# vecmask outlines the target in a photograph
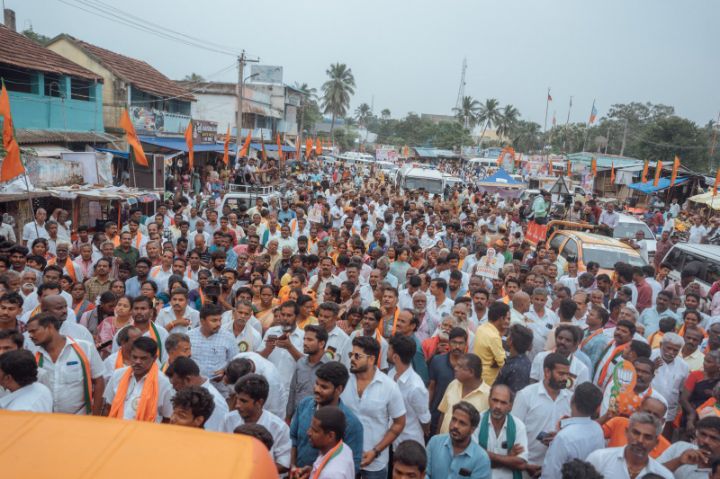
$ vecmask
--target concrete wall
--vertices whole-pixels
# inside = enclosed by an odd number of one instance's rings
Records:
[[[197,101],[192,103],[191,115],[193,119],[218,122],[218,133],[224,134],[230,125],[231,132],[235,126],[236,120],[236,97],[227,95],[212,94],[194,93]]]

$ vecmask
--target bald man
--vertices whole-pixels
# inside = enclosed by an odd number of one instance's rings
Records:
[[[513,295],[511,313],[511,324],[519,324],[526,325],[529,321],[525,316],[530,307],[530,296],[526,293],[522,291],[518,291]]]
[[[88,342],[94,345],[94,340],[92,335],[87,328],[79,324],[73,320],[68,320],[69,315],[72,311],[68,307],[64,298],[59,295],[49,295],[41,299],[40,304],[42,313],[50,313],[57,317],[62,322],[59,331],[60,335],[68,336],[74,339],[83,340]]]

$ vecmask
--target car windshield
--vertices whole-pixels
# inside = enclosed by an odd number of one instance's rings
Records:
[[[405,182],[404,188],[408,190],[414,190],[423,189],[431,193],[443,193],[442,181],[433,179],[410,177],[406,177]]]
[[[646,239],[656,239],[649,227],[645,223],[625,222],[621,222],[614,228],[613,233],[613,238],[635,238],[636,231],[643,231]]]
[[[595,262],[599,264],[601,269],[613,269],[615,264],[619,262],[623,262],[635,266],[642,266],[647,265],[639,255],[634,255],[621,249],[602,248],[598,247],[583,246],[583,261],[586,265],[590,262]]]

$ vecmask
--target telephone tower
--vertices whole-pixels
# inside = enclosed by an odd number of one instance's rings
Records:
[[[463,58],[460,83],[455,107],[458,109],[462,108],[463,97],[465,96],[465,91],[466,79],[465,81],[467,67],[467,63],[466,58]]]

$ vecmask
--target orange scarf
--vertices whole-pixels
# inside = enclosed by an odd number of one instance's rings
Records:
[[[329,462],[343,451],[343,441],[341,440],[329,451],[325,455],[318,467],[313,474],[312,479],[319,479],[322,471]]]
[[[81,364],[83,379],[83,391],[86,414],[90,415],[92,413],[93,391],[92,379],[90,378],[91,372],[90,362],[86,354],[72,338],[67,337],[67,340],[79,359]],[[35,358],[38,368],[42,368],[44,363],[44,357],[39,351],[35,353]]]
[[[73,283],[77,282],[77,279],[75,270],[74,265],[70,258],[66,258],[64,267],[67,273],[72,279]],[[57,262],[57,258],[53,258],[48,261],[48,265],[55,265]]]
[[[581,342],[580,349],[584,348],[590,340],[591,340],[599,334],[603,332],[603,328],[601,326],[600,328],[594,331]]]
[[[116,370],[122,368],[124,365],[124,361],[123,356],[122,349],[118,350],[118,351],[114,366],[115,371]]]
[[[157,415],[157,410],[159,391],[158,366],[155,361],[150,370],[146,375],[141,394],[137,407],[135,420],[146,422],[155,422]],[[120,380],[111,408],[109,415],[111,417],[122,419],[124,416],[124,407],[127,397],[130,380],[133,374],[132,368],[128,367]]]
[[[598,379],[598,385],[602,388],[605,382],[605,379],[607,376],[609,368],[613,360],[620,355],[630,346],[630,341],[620,346],[616,346],[608,359],[602,367],[600,375]],[[602,357],[604,357],[605,353],[611,347],[614,342],[613,340],[606,348],[604,353]]]
[[[396,306],[395,310],[392,328],[391,332],[391,336],[395,334],[397,322],[400,310]],[[382,335],[384,335],[384,318],[381,318],[380,322],[378,326],[378,332]]]

